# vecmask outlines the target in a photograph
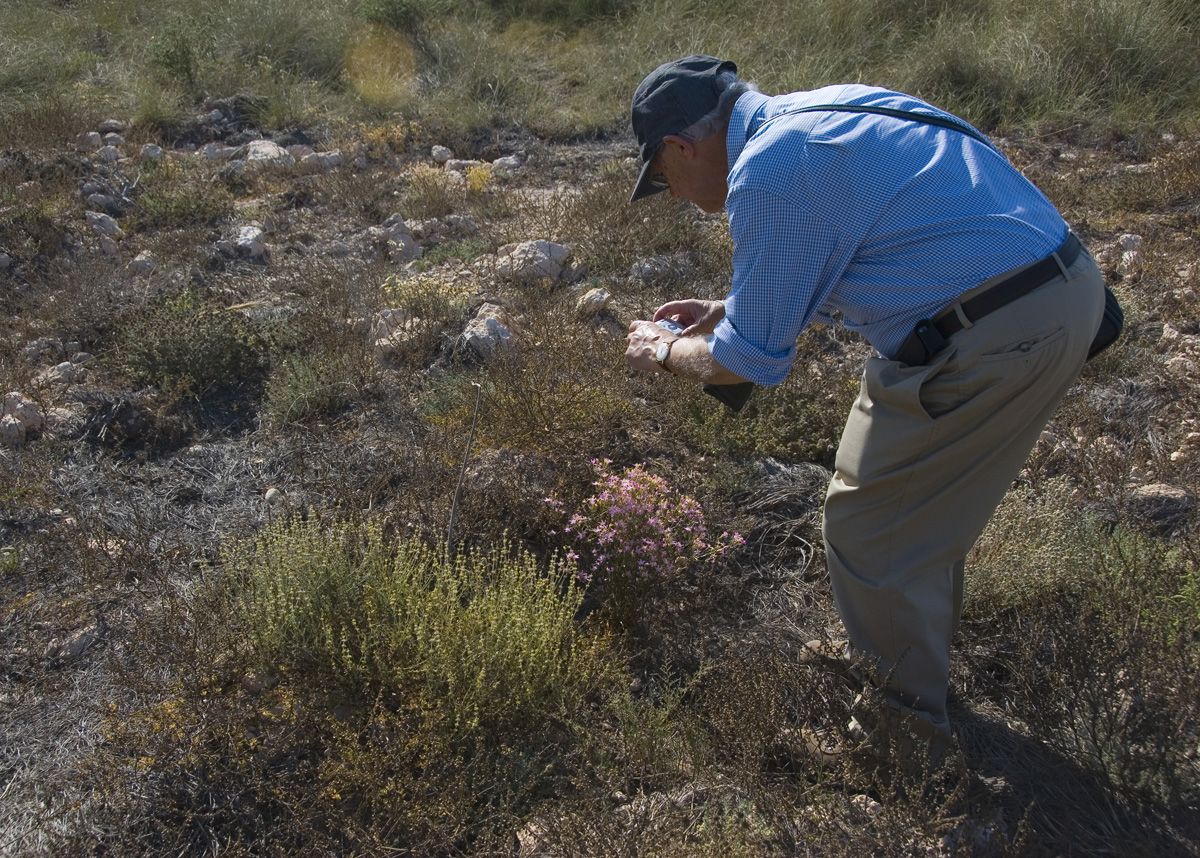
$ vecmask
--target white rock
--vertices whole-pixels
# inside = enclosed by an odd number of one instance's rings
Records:
[[[81,367],[68,361],[64,361],[48,369],[39,375],[38,380],[43,383],[50,384],[71,384],[82,380],[85,372]]]
[[[445,226],[440,220],[434,218],[426,220],[406,220],[405,224],[412,236],[420,241],[438,241],[444,236]]]
[[[382,244],[389,258],[394,262],[407,262],[420,257],[422,253],[422,248],[413,236],[402,216],[397,213],[385,220],[381,226],[369,228],[364,234],[371,243]]]
[[[98,193],[90,194],[86,199],[86,203],[94,210],[109,213],[114,213],[117,209],[117,203],[114,198],[104,194]]]
[[[1142,163],[1140,164],[1133,164],[1125,165],[1123,169],[1126,173],[1135,174],[1144,174],[1149,172],[1153,169],[1151,164],[1147,163]]]
[[[1145,240],[1141,235],[1129,233],[1126,233],[1119,236],[1118,241],[1118,245],[1122,252],[1138,251]]]
[[[269,140],[254,140],[244,146],[244,153],[239,153],[239,157],[246,161],[247,168],[253,172],[278,172],[287,170],[295,166],[295,158],[279,145]]]
[[[140,151],[140,156],[142,160],[156,162],[162,159],[164,153],[162,147],[152,143],[145,143]]]
[[[104,135],[103,139],[104,145],[118,147],[124,145],[126,141],[122,135],[114,132],[111,132]]]
[[[451,214],[443,218],[443,223],[457,234],[461,236],[473,236],[477,234],[479,230],[478,225],[474,218],[469,215]]]
[[[1195,361],[1183,355],[1174,355],[1166,360],[1164,366],[1168,373],[1173,376],[1179,378],[1189,378],[1195,376],[1198,372],[1198,368]]]
[[[201,147],[198,152],[205,160],[219,162],[229,161],[239,150],[235,147],[227,146],[217,142],[211,142]]]
[[[492,163],[492,168],[497,174],[504,175],[508,175],[520,169],[523,165],[523,160],[517,156],[506,156],[495,159]]]
[[[576,312],[580,317],[590,318],[595,316],[606,308],[611,297],[609,292],[601,288],[593,288],[579,298],[576,304]]]
[[[445,162],[444,166],[447,171],[460,173],[464,173],[472,167],[482,166],[485,162],[478,160],[450,159]]]
[[[877,801],[865,794],[857,794],[850,798],[851,805],[868,816],[873,817],[879,814],[883,808],[880,802]]]
[[[440,145],[434,145],[431,150],[431,156],[433,161],[438,164],[443,165],[453,158],[453,152],[447,147]]]
[[[287,152],[298,162],[307,156],[315,152],[313,147],[303,144],[294,144],[286,147]]]
[[[629,274],[631,278],[646,282],[669,276],[682,276],[694,270],[691,260],[685,252],[676,254],[649,257],[637,261],[631,266]]]
[[[20,392],[13,391],[5,395],[3,402],[3,415],[14,417],[23,424],[28,432],[36,432],[41,431],[45,424],[45,420],[42,410],[37,404],[23,396]]]
[[[134,276],[147,275],[154,272],[157,268],[157,263],[150,251],[141,251],[130,263],[128,267],[128,272]]]
[[[64,346],[62,341],[51,337],[42,337],[29,341],[22,349],[23,355],[30,361],[36,363],[43,363],[50,359],[58,359],[64,354]]]
[[[0,420],[0,444],[9,447],[17,447],[23,445],[26,440],[26,429],[19,419],[11,415],[5,415]]]
[[[370,329],[370,335],[373,340],[388,337],[395,333],[411,320],[411,315],[406,308],[388,308],[377,313]]]
[[[243,226],[238,229],[233,241],[235,251],[239,256],[253,260],[265,260],[269,252],[262,229],[255,226]]]
[[[98,160],[104,163],[115,163],[120,160],[121,156],[120,150],[115,147],[110,145],[100,149],[95,153]]]
[[[510,345],[512,341],[512,331],[506,323],[503,309],[491,303],[485,303],[479,309],[476,315],[467,325],[460,338],[460,348],[471,351],[477,356],[485,360],[491,357],[501,349]]]
[[[103,139],[100,133],[92,131],[80,134],[76,139],[76,146],[79,151],[86,153],[92,153],[98,151],[103,145]]]
[[[122,238],[124,234],[119,225],[111,216],[101,212],[87,211],[85,217],[89,226],[99,235],[117,238]]]
[[[540,239],[505,246],[497,252],[497,275],[529,286],[547,280],[554,282],[558,280],[570,256],[570,249],[566,246]]]
[[[325,153],[310,152],[299,160],[298,171],[303,174],[312,174],[326,172],[340,166],[343,161],[342,153],[338,150]]]
[[[287,498],[284,492],[275,487],[269,487],[264,494],[264,499],[269,505],[276,506],[287,506]]]
[[[126,128],[125,123],[120,120],[110,118],[102,121],[98,128],[99,132],[103,134],[112,133],[123,133]]]
[[[421,319],[414,317],[406,310],[401,308],[383,310],[376,316],[371,328],[371,339],[373,347],[380,357],[390,356],[409,342],[421,332]]]

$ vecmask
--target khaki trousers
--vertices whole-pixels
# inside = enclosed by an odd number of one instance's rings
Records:
[[[951,641],[962,608],[964,559],[1014,479],[1055,408],[1079,374],[1103,310],[1103,278],[1086,250],[1065,273],[954,335],[949,346],[921,367],[875,357],[868,359],[858,396],[844,430],[824,508],[824,537],[834,598],[854,651],[874,666],[874,683],[914,731],[931,739],[950,737],[946,707]],[[961,297],[967,298],[991,285],[987,283]]]

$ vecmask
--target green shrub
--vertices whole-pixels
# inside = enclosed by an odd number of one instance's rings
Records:
[[[427,713],[457,732],[513,727],[532,719],[551,718],[575,707],[597,671],[597,642],[580,633],[573,621],[581,600],[570,566],[553,561],[547,574],[530,554],[507,546],[465,551],[451,560],[412,539],[389,545],[376,525],[356,526],[308,520],[276,523],[251,545],[244,545],[225,553],[232,584],[239,592],[249,639],[264,666],[313,673],[365,700],[381,692],[419,700]]]
[[[334,415],[355,400],[361,393],[362,374],[351,355],[321,353],[311,354],[293,353],[282,360],[267,382],[264,411],[269,421],[277,426],[293,423],[301,423]]]
[[[418,268],[424,271],[452,260],[464,263],[468,263],[492,249],[492,243],[487,239],[480,237],[473,237],[444,243],[427,250],[418,262]]]
[[[169,78],[191,89],[196,85],[202,59],[207,57],[213,49],[210,35],[197,28],[185,28],[177,24],[168,27],[147,46],[147,53],[151,66],[160,70]]]
[[[425,19],[446,13],[452,6],[449,0],[361,0],[358,13],[368,22],[384,25],[405,32],[411,32]]]
[[[465,198],[465,188],[456,175],[430,165],[420,164],[411,169],[406,176],[407,183],[402,195],[404,211],[407,216],[420,218],[432,218],[441,217],[453,213],[462,205]]]
[[[144,172],[145,186],[137,198],[132,220],[133,228],[140,230],[167,229],[209,225],[227,219],[233,212],[233,198],[225,188],[213,183],[198,168],[166,161]]]
[[[233,385],[257,378],[262,368],[262,357],[258,343],[248,323],[240,313],[232,312],[191,291],[161,301],[125,324],[121,330],[113,358],[121,369],[138,381],[152,383],[164,389],[179,389],[198,394],[215,385]]]

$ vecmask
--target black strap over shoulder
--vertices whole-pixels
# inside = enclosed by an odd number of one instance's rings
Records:
[[[812,105],[789,110],[767,119],[756,128],[753,133],[757,133],[764,127],[778,119],[791,115],[810,112],[835,112],[875,114],[942,127],[962,133],[982,143],[992,149],[996,149],[993,143],[979,132],[964,123],[945,116],[922,113],[874,105],[838,104],[826,104],[824,105]]]

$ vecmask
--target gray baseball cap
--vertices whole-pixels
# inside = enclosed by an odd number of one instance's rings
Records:
[[[718,82],[720,75],[728,72],[736,74],[737,68],[733,62],[703,55],[693,55],[663,64],[644,78],[635,91],[631,109],[632,128],[639,144],[643,166],[629,202],[663,191],[651,179],[651,164],[665,137],[683,131],[708,114],[717,106],[722,89]]]

